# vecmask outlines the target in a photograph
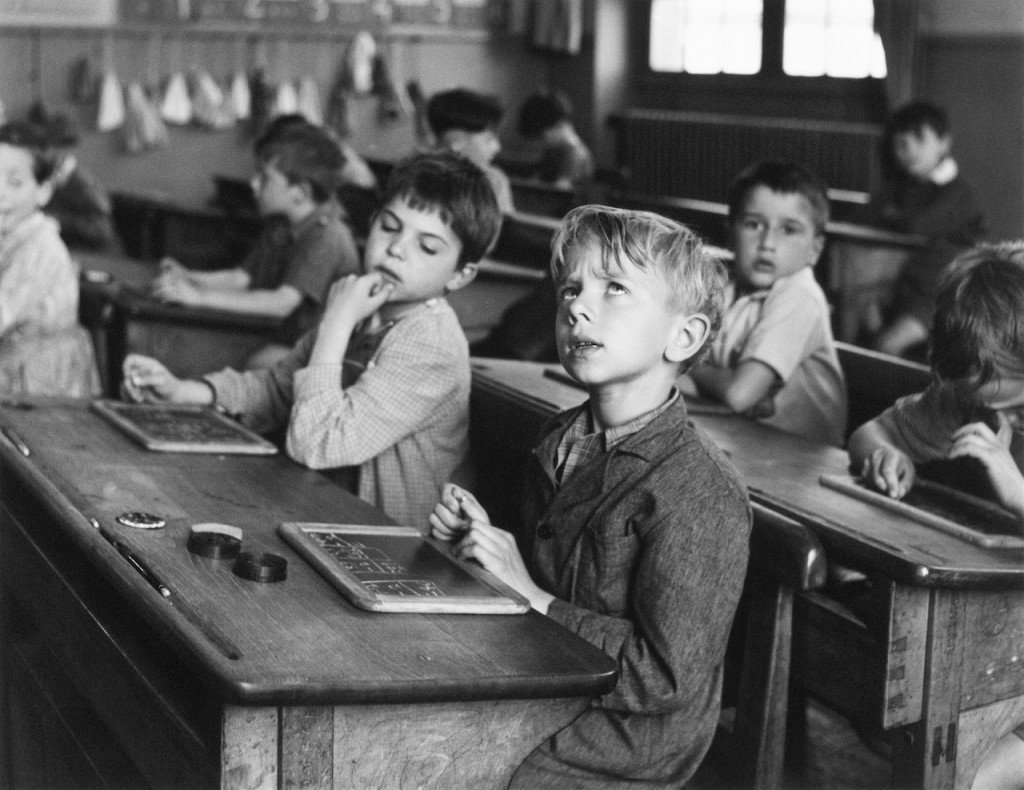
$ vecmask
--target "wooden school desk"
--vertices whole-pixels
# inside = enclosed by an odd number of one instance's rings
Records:
[[[911,256],[925,248],[927,244],[925,237],[845,222],[830,221],[827,225],[826,233],[827,243],[821,266],[825,267],[825,287],[837,305],[833,321],[837,341],[855,342],[868,312],[884,305],[901,270]]]
[[[439,788],[501,788],[529,751],[580,713],[590,699],[613,688],[617,672],[612,658],[541,615],[380,615],[355,608],[276,534],[278,523],[294,520],[368,524],[388,523],[386,517],[319,475],[281,458],[147,453],[80,403],[38,401],[33,409],[20,404],[0,406],[0,574],[4,616],[1,636],[4,786]],[[288,560],[286,581],[266,584],[241,580],[222,562],[197,557],[185,549],[189,527],[196,522],[223,522],[243,528],[243,549],[277,553]],[[90,524],[94,517],[146,562],[172,593],[166,600]],[[115,516],[126,511],[147,511],[167,519],[166,529],[148,531],[121,526]]]
[[[814,529],[830,559],[860,569],[878,581],[877,616],[864,623],[809,599],[798,615],[794,662],[795,682],[839,710],[892,734],[894,783],[899,787],[968,788],[981,760],[994,741],[1024,719],[1024,551],[987,549],[819,485],[821,474],[843,474],[849,461],[845,450],[809,442],[742,417],[699,413],[694,409],[694,421],[729,454],[757,502]],[[474,384],[502,394],[509,402],[509,424],[530,431],[543,415],[580,403],[586,394],[543,374],[546,365],[489,359],[475,361]]]
[[[127,353],[140,353],[159,359],[178,377],[194,377],[226,367],[243,368],[246,361],[254,352],[274,341],[285,322],[281,318],[251,315],[211,308],[193,307],[162,302],[148,295],[148,287],[157,273],[157,266],[151,262],[104,254],[76,252],[74,256],[86,274],[82,286],[82,299],[109,303],[112,307],[103,327],[89,327],[103,345],[106,368],[103,372],[108,394],[116,394],[121,378],[121,363]],[[113,278],[110,282],[92,282],[89,272],[104,272]]]

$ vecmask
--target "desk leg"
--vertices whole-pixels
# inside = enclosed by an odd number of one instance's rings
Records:
[[[223,790],[275,790],[279,787],[358,788],[369,790],[401,790],[415,788],[443,790],[506,788],[513,773],[529,753],[546,738],[575,719],[588,703],[588,699],[548,699],[544,700],[502,700],[411,705],[357,705],[330,707],[253,708],[229,706],[224,713],[221,785]]]
[[[935,589],[930,592],[928,637],[921,722],[898,731],[893,750],[893,784],[898,787],[953,788],[957,752],[957,728],[960,710],[965,604],[964,596],[955,590]]]

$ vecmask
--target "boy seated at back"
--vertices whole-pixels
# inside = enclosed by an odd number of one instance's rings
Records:
[[[469,358],[466,337],[444,295],[468,285],[476,275],[477,263],[497,236],[502,218],[483,172],[463,157],[443,152],[416,156],[399,164],[393,172],[366,244],[363,276],[348,275],[333,285],[319,325],[302,337],[288,355],[271,368],[242,373],[227,369],[196,380],[179,380],[155,359],[129,354],[124,363],[125,395],[135,401],[215,405],[263,433],[287,422],[286,450],[293,459],[311,468],[330,470],[330,476],[401,523],[425,526],[445,479],[465,479],[468,448]]]
[[[993,500],[1017,517],[1024,535],[1024,446],[1020,446],[1024,424],[1024,304],[1024,241],[997,245],[981,245],[957,259],[942,280],[931,328],[930,359],[934,380],[924,392],[899,399],[891,408],[853,432],[848,443],[852,464],[879,491],[900,499],[914,486],[919,464],[949,459],[975,459],[968,463],[982,468]],[[978,790],[1024,787],[1024,723],[996,745],[974,783]]]
[[[268,367],[287,352],[297,339],[314,326],[332,283],[344,275],[359,272],[358,250],[335,198],[345,160],[337,143],[325,130],[301,120],[278,125],[272,124],[256,143],[255,154],[258,166],[251,183],[265,226],[245,260],[235,268],[212,271],[192,271],[170,258],[165,258],[152,288],[155,297],[175,303],[288,319],[274,344],[260,351],[247,363],[247,367]]]
[[[434,94],[427,102],[426,113],[429,126],[439,146],[467,157],[485,172],[495,193],[499,208],[504,213],[512,213],[514,209],[510,181],[504,172],[491,163],[502,148],[497,135],[497,128],[503,116],[503,108],[495,97],[465,89],[455,89]]]
[[[541,157],[536,170],[537,177],[553,186],[568,189],[579,189],[590,183],[594,177],[595,165],[592,153],[580,137],[572,121],[572,108],[568,98],[563,92],[558,90],[534,94],[524,101],[519,112],[519,132],[525,139],[539,142],[541,150]]]
[[[708,361],[689,372],[699,394],[726,404],[729,408],[781,429],[822,443],[843,444],[847,410],[845,382],[834,346],[827,300],[812,271],[822,250],[829,207],[824,188],[816,177],[796,164],[767,161],[748,167],[734,180],[729,192],[729,220],[734,259],[721,331],[713,343]]]
[[[926,249],[916,252],[901,269],[887,304],[867,316],[867,328],[876,334],[871,344],[884,353],[913,356],[912,351],[925,345],[942,271],[956,255],[981,240],[986,222],[969,184],[965,182],[951,153],[952,139],[947,113],[941,107],[925,101],[913,101],[897,109],[887,121],[882,143],[883,186],[873,198],[870,207],[870,221],[897,231],[924,235],[928,241]]]
[[[474,559],[530,600],[532,607],[598,646],[618,661],[620,676],[616,690],[592,702],[578,719],[535,750],[518,770],[510,787],[525,790],[576,788],[678,788],[693,774],[709,745],[718,720],[723,655],[746,569],[750,515],[745,489],[727,458],[688,421],[686,407],[674,384],[679,372],[698,360],[717,328],[721,314],[724,272],[719,262],[705,254],[699,239],[682,225],[650,213],[584,205],[567,213],[553,243],[552,267],[558,296],[556,331],[559,355],[565,370],[588,389],[589,401],[557,416],[547,425],[531,462],[524,513],[522,555],[512,534],[492,525],[476,499],[461,487],[447,484],[431,519],[434,537],[453,541],[457,556]]]

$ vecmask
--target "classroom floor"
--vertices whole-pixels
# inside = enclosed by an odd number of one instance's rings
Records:
[[[806,764],[801,774],[788,769],[781,790],[859,790],[865,788],[889,788],[890,762],[867,747],[845,719],[811,700],[808,705],[808,731],[809,739]],[[687,790],[730,790],[734,787],[711,767],[704,765],[687,787]]]

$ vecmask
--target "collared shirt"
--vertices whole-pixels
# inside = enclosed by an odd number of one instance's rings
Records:
[[[679,396],[678,390],[674,389],[665,403],[619,426],[609,428],[602,432],[594,432],[591,408],[583,409],[569,426],[556,447],[555,466],[558,484],[562,484],[570,479],[575,471],[601,455],[644,427],[670,407]]]
[[[343,210],[336,202],[330,200],[292,228],[282,218],[268,218],[253,247],[242,264],[250,279],[250,289],[274,290],[283,285],[289,285],[302,293],[303,301],[289,318],[280,341],[290,345],[315,325],[331,284],[344,275],[360,272],[359,256],[350,230],[342,220]]]
[[[746,360],[755,360],[769,367],[782,385],[773,395],[774,413],[760,418],[767,424],[818,442],[841,446],[844,442],[847,410],[845,382],[833,341],[828,304],[810,266],[777,280],[769,288],[731,298],[712,346],[708,364],[733,370]]]
[[[269,369],[244,372],[225,370],[205,377],[217,393],[217,402],[257,431],[267,431],[287,422],[287,452],[293,459],[313,469],[328,470],[358,466],[358,494],[399,522],[424,528],[446,480],[466,484],[470,372],[467,342],[454,312],[444,299],[435,299],[400,317],[386,333],[355,333],[344,358],[335,364],[308,365],[316,332],[307,333],[281,362]],[[344,384],[346,359],[363,369],[354,383]]]

